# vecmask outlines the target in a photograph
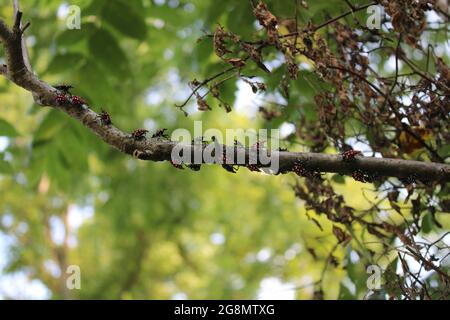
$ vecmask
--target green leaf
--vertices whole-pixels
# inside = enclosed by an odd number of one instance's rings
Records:
[[[46,166],[46,170],[48,173],[50,179],[57,184],[60,189],[64,190],[69,186],[68,181],[69,183],[71,173],[70,169],[64,156],[58,148],[48,148],[46,156],[47,158]]]
[[[78,88],[84,97],[93,105],[106,105],[113,110],[115,105],[121,101],[117,91],[111,89],[112,87],[111,82],[101,67],[97,64],[95,59],[87,61],[79,70],[78,77]]]
[[[78,129],[75,124],[71,124],[64,132],[64,137],[59,137],[55,143],[59,149],[61,153],[68,165],[72,173],[77,172],[84,172],[88,169],[87,164],[86,142],[83,135],[84,131]]]
[[[367,291],[367,286],[366,282],[368,277],[366,270],[365,265],[358,261],[354,263],[351,258],[351,254],[354,249],[349,245],[346,250],[346,260],[347,264],[346,268],[348,276],[355,286],[356,290],[355,296],[358,297],[362,293]],[[359,254],[355,251],[359,255]]]
[[[47,68],[47,72],[56,74],[61,73],[72,71],[84,61],[84,56],[78,53],[65,53],[63,54],[56,54],[50,62]]]
[[[15,137],[20,135],[16,130],[10,123],[3,119],[0,119],[0,136],[2,136]]]
[[[432,231],[434,223],[433,220],[433,218],[431,213],[428,213],[423,216],[421,226],[421,231],[426,234],[430,233]]]
[[[271,6],[270,4],[268,8],[274,15],[279,16],[290,16],[295,12],[295,8],[296,2],[292,1],[275,1]]]
[[[255,31],[253,21],[254,21],[251,4],[249,1],[239,1],[232,9],[228,16],[227,23],[227,27],[228,29],[244,38],[251,36],[251,33]]]
[[[284,74],[285,74],[286,70],[284,66],[282,66],[273,70],[272,71],[270,77],[267,78],[266,84],[269,90],[276,90],[280,84],[281,81]]]
[[[68,29],[64,31],[57,36],[57,41],[58,46],[64,46],[68,47],[78,43],[83,40],[87,39],[97,28],[94,23],[82,23],[80,29]]]
[[[116,0],[114,1],[108,1],[104,8],[103,13],[103,18],[113,27],[118,31],[122,33],[127,36],[138,39],[142,39],[146,37],[147,29],[144,18],[132,7],[123,1]]]
[[[442,157],[448,157],[450,154],[450,144],[448,144],[444,146],[438,150],[438,154]]]
[[[345,183],[345,179],[342,175],[338,174],[336,174],[332,176],[332,180],[336,183],[340,184],[344,184]]]
[[[196,43],[193,51],[193,55],[198,61],[202,61],[206,63],[203,65],[203,69],[207,67],[206,62],[210,61],[210,57],[213,52],[213,43],[210,38],[205,38],[200,41],[200,42]]]
[[[356,298],[350,291],[346,286],[341,283],[340,286],[339,294],[338,299],[341,300],[353,300]]]
[[[47,141],[53,137],[65,126],[67,119],[59,110],[53,110],[48,113],[46,117],[40,125],[34,135],[33,145],[36,145],[40,142]]]
[[[98,29],[92,36],[89,40],[89,49],[92,56],[99,64],[103,66],[112,73],[116,73],[118,72],[122,74],[127,71],[127,58],[125,54],[119,45],[115,37],[112,36],[111,33],[103,29]]]
[[[83,9],[83,15],[87,16],[90,15],[99,15],[105,6],[105,4],[109,1],[105,0],[94,0],[96,1],[91,1],[89,5],[84,8]]]
[[[218,1],[216,2],[211,2],[210,6],[209,7],[205,13],[205,20],[204,22],[206,27],[210,27],[216,24],[224,13],[227,13],[229,5],[230,5],[229,1]]]
[[[13,169],[10,163],[2,159],[0,159],[0,174],[9,174],[13,173]]]

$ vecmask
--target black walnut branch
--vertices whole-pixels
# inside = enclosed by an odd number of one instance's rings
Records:
[[[6,65],[0,66],[0,73],[19,86],[33,94],[34,99],[38,104],[59,109],[80,122],[107,143],[120,151],[143,160],[162,161],[171,161],[171,151],[177,144],[176,142],[154,138],[145,139],[137,141],[131,136],[112,125],[106,125],[101,121],[101,117],[86,105],[80,106],[79,104],[69,103],[62,105],[57,102],[58,90],[38,78],[27,66],[23,56],[22,39],[23,33],[30,23],[21,28],[22,13],[20,11],[16,14],[13,28],[8,27],[2,19],[0,19],[0,38],[6,54]],[[342,155],[332,155],[328,154],[279,151],[271,151],[279,154],[280,172],[289,172],[296,163],[300,163],[307,169],[322,172],[330,172],[344,174],[351,174],[358,170],[375,176],[396,177],[401,179],[413,177],[425,181],[441,181],[446,182],[450,181],[450,165],[446,164],[396,159],[368,157],[357,157],[352,161],[344,161]],[[223,146],[228,149],[232,148],[236,159],[238,155],[244,153],[247,160],[250,152],[248,148]],[[198,148],[203,148],[203,146],[192,145],[189,149],[193,152]]]

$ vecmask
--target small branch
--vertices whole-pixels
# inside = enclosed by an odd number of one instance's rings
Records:
[[[316,31],[322,28],[339,20],[349,15],[368,8],[369,7],[378,3],[376,2],[371,2],[371,3],[358,7],[354,7],[349,11],[327,21],[321,24],[314,28],[315,32]]]
[[[21,19],[23,14],[17,7],[17,11],[15,8],[15,20],[13,28],[13,32],[16,33],[20,33]]]
[[[356,10],[355,9],[354,5],[351,4],[349,0],[344,0],[348,6],[349,6],[352,11]]]
[[[366,9],[371,6],[378,4],[375,2],[374,2],[358,7],[354,7],[352,10],[340,15],[333,18],[319,25],[314,27],[311,31],[315,32],[327,26],[328,25],[333,23],[353,13]],[[285,34],[279,36],[279,38],[287,38],[295,36],[296,38],[299,34],[299,31],[289,33]]]
[[[20,33],[23,34],[28,28],[31,24],[32,23],[28,22],[25,24],[26,25],[22,27]]]
[[[391,87],[387,96],[390,96],[393,92],[398,83],[399,71],[399,59],[401,48],[402,34],[399,35],[398,43],[396,48],[395,61],[395,78],[393,83]]]
[[[181,109],[182,110],[187,104],[191,99],[198,91],[199,90],[210,82],[226,74],[231,71],[239,69],[239,67],[233,66],[232,66],[206,79],[200,83],[193,89],[191,93],[181,105],[177,105],[176,107]]]
[[[19,0],[14,0],[13,3],[14,15],[16,18],[16,23],[19,23],[18,24],[17,28],[21,30],[16,32],[20,33],[21,39],[22,51],[22,55],[24,60],[24,64],[30,72],[32,70],[31,65],[29,61],[29,57],[28,50],[26,46],[26,42],[24,37],[23,36],[24,33],[28,28],[31,24],[30,22],[27,22],[25,26],[21,27],[21,20],[22,14],[21,12],[19,16],[20,8]]]
[[[23,14],[19,11],[16,13],[14,26],[11,30],[0,18],[0,39],[5,49],[7,70],[6,76],[15,83],[28,91],[32,92],[37,103],[43,105],[51,105],[55,103],[56,92],[55,89],[48,84],[40,80],[37,76],[32,73],[31,68],[27,68],[26,56],[23,51],[22,39],[22,35],[20,27],[20,21]]]

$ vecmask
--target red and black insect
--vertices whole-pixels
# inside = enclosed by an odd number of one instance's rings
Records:
[[[74,88],[72,85],[68,84],[62,84],[54,86],[54,88],[63,93],[67,95],[71,95],[70,90]]]
[[[140,141],[145,139],[146,137],[146,135],[149,131],[145,129],[136,129],[131,133],[131,137],[135,140]]]
[[[313,43],[311,39],[307,37],[304,37],[303,40],[303,42],[308,49],[311,49],[313,47]]]
[[[98,117],[103,125],[108,126],[112,124],[112,121],[110,116],[109,113],[102,109],[100,115],[99,113]]]
[[[165,135],[165,131],[167,131],[167,129],[165,128],[161,129],[158,129],[152,136],[152,138],[162,137],[168,139],[169,139],[169,137],[166,133]]]
[[[182,164],[180,164],[176,163],[171,160],[170,161],[171,165],[176,168],[182,170],[184,169]]]
[[[189,169],[190,169],[194,171],[200,171],[201,167],[201,165],[199,164],[190,164],[188,165],[187,165]]]
[[[262,141],[257,141],[252,147],[253,149],[260,150],[262,148],[264,148],[264,143],[265,143],[264,141],[260,142]]]
[[[68,104],[69,101],[66,95],[62,94],[58,94],[55,99],[58,104],[59,105],[63,105]]]
[[[321,179],[321,173],[319,170],[315,169],[309,169],[304,166],[301,162],[297,160],[292,167],[291,170],[293,172],[300,177],[305,177],[310,178]]]
[[[236,173],[238,169],[239,168],[233,165],[227,164],[223,163],[225,164],[222,164],[222,167],[227,171],[231,173]]]
[[[249,164],[246,166],[250,171],[254,172],[259,171],[259,167],[255,164]]]
[[[405,186],[413,184],[417,182],[417,179],[415,175],[410,175],[404,178],[400,179]]]
[[[227,159],[224,153],[222,161],[223,159],[222,167],[227,171],[231,173],[236,173],[239,167],[236,166],[232,164],[228,164],[227,161]]]
[[[297,175],[301,177],[306,177],[310,175],[310,172],[298,161],[296,161],[293,166],[292,168],[292,172],[293,172]]]
[[[86,102],[86,101],[80,97],[78,96],[72,96],[71,99],[71,103],[75,106],[81,106],[87,103]]]
[[[349,150],[345,151],[341,154],[343,158],[344,161],[353,161],[357,155],[362,155],[362,152],[358,150]]]
[[[352,173],[352,176],[354,180],[355,180],[363,183],[368,182],[367,179],[368,177],[364,172],[360,170],[357,170]]]

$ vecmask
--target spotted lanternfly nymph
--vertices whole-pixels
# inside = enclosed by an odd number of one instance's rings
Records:
[[[225,155],[223,157],[223,162],[222,167],[227,171],[231,173],[236,173],[238,169],[239,168],[232,164],[227,164],[227,159]]]
[[[227,164],[222,164],[222,167],[227,171],[231,173],[235,173],[237,172],[237,168],[235,166]]]
[[[131,137],[135,140],[139,140],[137,141],[144,140],[146,137],[147,132],[148,134],[148,130],[144,129],[136,129],[131,133]]]
[[[362,172],[361,170],[357,170],[352,173],[352,176],[354,180],[364,183],[367,182],[367,175]]]
[[[404,185],[410,185],[416,183],[417,180],[415,176],[414,175],[410,175],[402,179],[400,179]]]
[[[286,148],[281,148],[280,146],[279,151],[280,152],[286,152],[289,150]]]
[[[74,88],[72,85],[66,84],[62,84],[54,86],[54,88],[64,93],[65,94],[71,95],[70,90]]]
[[[301,177],[313,178],[317,179],[321,179],[321,173],[319,170],[315,169],[307,169],[300,161],[296,161],[292,167],[291,171],[295,173],[297,175]]]
[[[102,109],[100,114],[98,116],[103,125],[107,126],[112,124],[111,118],[108,112],[107,112]]]
[[[179,164],[175,163],[171,160],[170,162],[172,166],[178,169],[182,170],[184,169],[182,164]]]
[[[255,164],[249,164],[246,166],[249,170],[254,172],[259,171],[259,167]]]
[[[293,166],[292,168],[292,172],[293,172],[297,175],[301,177],[305,177],[309,175],[309,172],[300,162],[296,161]]]
[[[199,164],[189,164],[188,167],[189,168],[194,171],[200,171],[201,167],[201,165]]]
[[[264,141],[260,142],[261,141],[258,141],[251,147],[257,150],[262,149],[260,148],[264,148]]]
[[[76,96],[72,96],[71,101],[72,104],[76,106],[81,106],[87,103],[86,102],[86,101],[81,98],[82,97]]]
[[[68,103],[69,101],[66,95],[62,94],[58,94],[55,99],[58,104],[60,105],[64,105]]]
[[[358,150],[347,150],[341,154],[343,158],[344,161],[350,161],[354,160],[357,155],[362,155],[362,152]]]
[[[161,129],[158,129],[152,136],[152,138],[162,137],[168,139],[169,139],[169,137],[166,133],[165,135],[165,131],[167,131],[167,129],[165,128]]]

